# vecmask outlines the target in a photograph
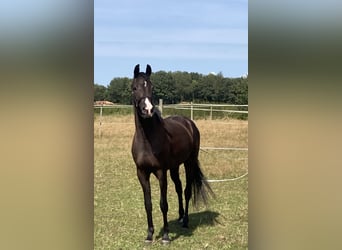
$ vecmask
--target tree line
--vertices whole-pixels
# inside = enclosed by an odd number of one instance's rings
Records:
[[[174,104],[183,102],[208,103],[225,103],[242,105],[244,104],[248,104],[248,77],[243,77],[233,78],[223,77],[222,73],[216,74],[210,74],[206,75],[190,72],[191,73],[178,71],[174,72],[159,71],[151,74],[151,80],[153,84],[154,102],[157,103],[159,99],[163,99],[163,104]],[[112,79],[108,87],[94,83],[94,101],[101,101],[106,100],[114,103],[125,104],[131,104],[131,87],[132,79],[127,77],[117,77]]]

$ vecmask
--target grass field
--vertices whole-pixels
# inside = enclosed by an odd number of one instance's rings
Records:
[[[131,156],[130,150],[134,129],[134,119],[132,115],[124,116],[105,116],[100,120],[96,115],[94,121],[94,155],[95,160],[94,201],[94,227],[95,249],[248,249],[248,176],[235,181],[210,183],[212,188],[216,195],[216,199],[211,199],[207,207],[201,206],[197,209],[190,207],[189,212],[189,229],[183,229],[177,221],[178,215],[177,197],[173,183],[169,176],[168,194],[169,211],[168,215],[170,231],[171,244],[167,246],[161,245],[162,216],[159,207],[159,186],[156,178],[151,175],[151,182],[154,226],[155,226],[154,242],[149,246],[144,243],[147,227],[142,190],[136,176],[136,169]],[[212,121],[200,120],[195,121],[201,133],[201,147],[248,147],[248,122],[230,119]],[[203,171],[208,179],[219,179],[239,177],[248,171],[248,151],[242,151],[200,150],[200,159]],[[181,178],[184,188],[185,184],[183,168],[182,167]]]

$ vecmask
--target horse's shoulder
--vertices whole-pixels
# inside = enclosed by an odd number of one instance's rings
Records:
[[[164,126],[167,127],[171,127],[179,125],[177,124],[182,124],[182,120],[183,118],[179,116],[170,116],[166,118],[164,118]]]
[[[167,121],[165,122],[171,124],[176,124],[174,123],[180,124],[187,127],[190,126],[192,126],[193,123],[192,120],[184,116],[181,116],[177,115],[175,116],[171,116],[163,120]]]
[[[184,116],[176,115],[172,116],[170,116],[164,119],[164,121],[176,122],[181,123],[185,123],[186,121],[190,121],[190,119]]]

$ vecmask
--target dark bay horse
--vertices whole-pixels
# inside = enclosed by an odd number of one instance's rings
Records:
[[[204,176],[200,168],[198,157],[200,145],[200,133],[193,121],[185,117],[177,116],[173,116],[163,119],[158,111],[152,103],[152,84],[150,80],[150,76],[152,72],[150,65],[147,65],[146,72],[139,72],[139,63],[134,70],[134,78],[132,84],[132,93],[135,117],[135,132],[132,147],[132,155],[137,168],[137,175],[143,190],[145,207],[147,216],[148,232],[145,242],[152,242],[154,230],[152,215],[152,208],[150,182],[149,178],[152,172],[156,176],[159,181],[160,189],[160,206],[163,216],[163,232],[162,243],[170,243],[167,215],[168,210],[167,193],[167,170],[170,170],[171,178],[175,185],[179,203],[179,221],[183,223],[183,227],[188,227],[188,210],[190,198],[193,198],[194,206],[198,200],[206,201],[209,193],[213,194],[211,189]],[[184,191],[185,199],[185,211],[183,205],[182,190],[182,186],[179,175],[179,167],[184,162],[186,179],[186,186]]]

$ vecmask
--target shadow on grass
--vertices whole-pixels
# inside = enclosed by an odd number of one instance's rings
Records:
[[[218,220],[219,213],[211,211],[205,211],[201,212],[193,213],[189,214],[189,228],[183,228],[182,225],[177,219],[169,221],[169,227],[170,237],[172,241],[173,241],[180,237],[180,236],[187,237],[192,236],[194,231],[197,227],[206,226],[213,226],[220,223]],[[161,228],[157,237],[157,239],[161,238],[163,234],[163,229]]]

